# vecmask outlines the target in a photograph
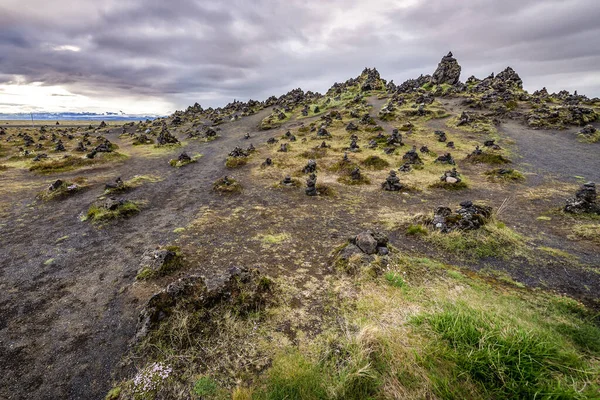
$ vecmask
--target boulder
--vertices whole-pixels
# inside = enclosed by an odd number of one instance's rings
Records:
[[[363,232],[357,235],[355,239],[355,243],[360,250],[369,255],[375,254],[377,251],[377,240],[375,239],[370,231],[366,231],[368,232]]]

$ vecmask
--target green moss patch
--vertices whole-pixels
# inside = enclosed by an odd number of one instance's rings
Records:
[[[138,214],[141,210],[142,202],[126,200],[115,208],[111,210],[101,205],[93,205],[87,210],[86,219],[94,223],[106,222],[107,221],[130,217]]]

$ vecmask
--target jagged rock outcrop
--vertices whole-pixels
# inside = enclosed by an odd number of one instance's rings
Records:
[[[436,70],[432,76],[430,82],[437,85],[440,84],[446,84],[455,85],[459,83],[460,75],[461,71],[461,67],[453,56],[452,52],[450,52],[445,56],[443,57]]]

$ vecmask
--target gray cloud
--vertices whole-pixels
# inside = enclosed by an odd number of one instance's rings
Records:
[[[213,106],[225,103],[232,99],[265,98],[299,86],[307,90],[325,91],[332,83],[355,76],[366,66],[376,66],[385,78],[399,82],[434,70],[441,56],[451,49],[463,67],[463,80],[472,74],[484,76],[510,65],[520,73],[528,89],[533,90],[545,85],[552,91],[563,89],[578,90],[591,96],[600,96],[600,77],[596,71],[600,61],[600,6],[596,0],[504,0],[455,1],[451,0],[373,0],[367,3],[357,0],[287,0],[226,1],[210,0],[145,1],[141,0],[108,0],[103,2],[54,0],[50,14],[44,0],[29,0],[27,8],[20,7],[18,0],[7,0],[0,7],[0,83],[12,82],[18,74],[26,82],[41,82],[46,85],[63,85],[73,93],[100,98],[118,98],[123,95],[165,100],[175,108],[183,108],[196,101]]]

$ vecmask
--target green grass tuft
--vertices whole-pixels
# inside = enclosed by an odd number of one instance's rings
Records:
[[[200,396],[203,398],[209,398],[217,394],[218,390],[218,385],[216,381],[209,377],[204,376],[195,381],[193,391],[195,395]]]
[[[385,273],[384,278],[386,279],[387,283],[391,285],[392,286],[400,288],[400,287],[404,287],[406,283],[403,277],[400,273],[396,272],[388,271],[390,272]]]
[[[426,235],[429,233],[428,232],[427,228],[420,224],[415,224],[417,225],[410,225],[407,229],[406,233],[407,235],[416,236]]]
[[[585,398],[584,394],[576,391],[562,375],[585,375],[582,371],[585,367],[579,356],[571,349],[565,346],[561,338],[541,329],[530,329],[501,316],[483,312],[472,308],[464,303],[446,304],[440,312],[422,314],[412,320],[418,325],[424,325],[446,345],[438,354],[455,363],[462,372],[481,385],[487,398]]]

